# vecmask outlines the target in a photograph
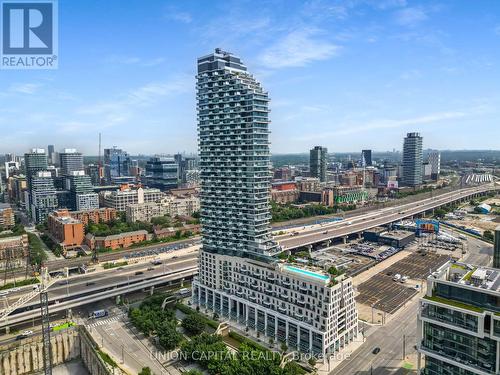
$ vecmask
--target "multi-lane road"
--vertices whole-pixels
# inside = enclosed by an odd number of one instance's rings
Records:
[[[155,266],[149,263],[144,263],[81,275],[61,279],[48,288],[49,303],[51,307],[51,312],[63,311],[86,303],[90,303],[131,292],[149,288],[178,280],[182,278],[189,278],[197,273],[197,253],[186,255],[164,260],[162,264]],[[38,317],[40,313],[38,308],[39,304],[38,297],[34,298],[23,306],[22,311],[15,311],[9,315],[7,319],[0,321],[0,327]],[[8,304],[12,304],[29,291],[28,287],[24,287],[3,297],[1,309],[6,308]]]
[[[443,205],[494,189],[492,186],[483,186],[459,190],[443,194],[430,198],[397,206],[384,208],[371,212],[352,217],[348,219],[321,225],[316,225],[297,231],[276,237],[283,250],[289,250],[347,236],[353,234],[362,232],[368,229],[387,224],[432,210]]]
[[[348,359],[343,361],[332,371],[330,375],[353,374],[368,374],[379,375],[402,374],[407,372],[401,372],[401,366],[403,359],[403,344],[405,344],[406,359],[415,359],[416,351],[415,346],[417,342],[417,314],[419,299],[416,297],[399,310],[386,325],[379,327],[368,327],[366,340]],[[464,258],[464,262],[485,266],[490,264],[492,257],[492,246],[474,237],[468,237],[468,251]],[[375,347],[380,347],[380,352],[376,354],[371,353]]]

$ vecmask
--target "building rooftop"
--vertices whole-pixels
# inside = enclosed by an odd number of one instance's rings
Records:
[[[449,261],[429,277],[441,280],[477,288],[482,290],[486,290],[500,292],[500,269],[490,268],[489,267],[477,266],[465,263]]]
[[[55,220],[63,224],[79,224],[82,222],[69,216],[54,216]]]

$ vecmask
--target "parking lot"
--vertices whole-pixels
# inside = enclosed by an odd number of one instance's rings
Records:
[[[356,298],[357,302],[391,314],[395,313],[396,311],[417,293],[416,289],[408,287],[401,283],[393,281],[391,277],[381,273],[379,273],[357,287],[359,294]]]
[[[432,253],[413,253],[389,267],[383,272],[387,275],[391,277],[396,274],[407,276],[411,279],[416,280],[425,279],[430,273],[434,271],[449,260],[449,256]]]

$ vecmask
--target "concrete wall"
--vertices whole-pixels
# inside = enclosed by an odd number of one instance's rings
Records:
[[[9,346],[0,348],[0,375],[20,375],[30,373],[43,372],[43,345],[41,335],[35,338],[23,340]],[[77,330],[69,329],[60,332],[60,333],[51,337],[52,362],[54,366],[76,358],[80,356],[80,342]]]
[[[91,375],[109,375],[110,372],[96,351],[97,346],[84,327],[78,327],[64,330],[56,334],[52,333],[51,340],[52,362],[53,366],[55,366],[74,359],[80,358]],[[43,372],[43,344],[41,335],[32,338],[19,341],[7,346],[0,347],[0,375],[22,375],[32,373],[39,373]]]

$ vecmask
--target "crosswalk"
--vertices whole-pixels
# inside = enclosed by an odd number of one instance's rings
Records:
[[[125,314],[121,314],[106,319],[98,318],[94,320],[89,323],[85,324],[86,328],[107,325],[114,322],[121,320],[124,315]]]

